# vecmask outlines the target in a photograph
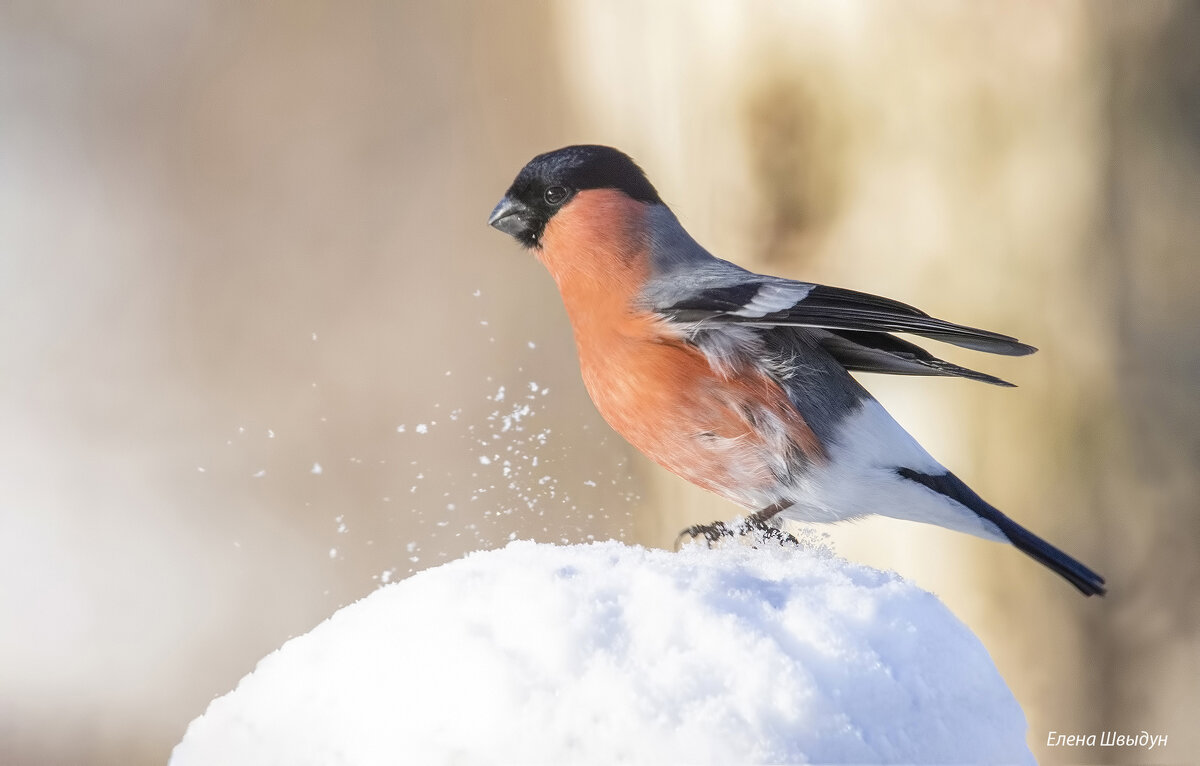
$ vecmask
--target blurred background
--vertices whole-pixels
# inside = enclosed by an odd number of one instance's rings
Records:
[[[518,536],[556,543],[611,538],[667,547],[684,524],[730,517],[736,509],[685,485],[634,454],[595,414],[578,379],[572,337],[552,282],[533,259],[483,221],[516,172],[533,154],[574,142],[612,143],[637,157],[690,232],[715,253],[750,268],[889,295],[949,319],[1014,334],[1042,349],[1029,359],[980,358],[942,346],[936,352],[1019,383],[1012,391],[956,380],[868,377],[864,381],[926,447],[997,506],[1107,575],[1112,593],[1090,601],[1012,549],[884,518],[828,531],[842,555],[894,570],[934,591],[980,636],[1026,711],[1033,751],[1043,763],[1185,761],[1200,751],[1200,301],[1200,4],[1181,2],[771,2],[245,3],[210,0],[126,4],[8,0],[0,8],[0,754],[3,764],[159,764],[210,699],[231,689],[259,658],[381,584]],[[1169,734],[1166,751],[1045,748],[1047,734],[1112,731]]]

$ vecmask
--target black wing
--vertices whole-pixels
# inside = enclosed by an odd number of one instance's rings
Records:
[[[876,332],[832,330],[822,332],[818,330],[817,342],[847,370],[903,375],[938,376],[954,376],[1005,387],[1014,387],[1014,385],[997,377],[959,366],[935,357],[923,348],[886,333]]]
[[[908,333],[983,352],[1015,356],[1033,353],[1036,349],[1010,336],[939,320],[905,303],[851,290],[779,280],[779,282],[751,281],[699,290],[658,311],[666,318],[685,323],[708,321],[733,322],[759,326],[792,326],[867,333]],[[761,288],[777,289],[785,285],[804,295],[794,302],[766,313],[748,310]],[[911,353],[915,347],[905,343],[904,352]]]

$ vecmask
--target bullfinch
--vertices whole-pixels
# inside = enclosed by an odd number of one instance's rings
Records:
[[[928,523],[1013,545],[1066,579],[1085,595],[1105,594],[1104,578],[1004,515],[931,457],[849,373],[857,372],[960,377],[1005,387],[1009,382],[940,359],[896,334],[914,335],[983,352],[1020,357],[1036,350],[1012,337],[939,320],[902,302],[855,291],[758,274],[711,255],[687,233],[638,165],[624,153],[606,146],[576,145],[536,156],[520,171],[487,222],[533,252],[555,279],[572,325],[584,384],[603,418],[636,448],[670,471],[745,508],[753,525],[775,528],[781,521],[834,522],[876,514]],[[712,538],[730,531],[721,523],[687,529],[683,534]]]

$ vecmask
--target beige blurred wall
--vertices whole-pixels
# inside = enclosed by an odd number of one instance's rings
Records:
[[[946,353],[1021,384],[1015,392],[948,380],[865,379],[905,426],[992,502],[1106,573],[1114,587],[1108,599],[1086,601],[1010,549],[915,525],[875,520],[829,532],[843,555],[895,569],[936,592],[980,635],[1027,712],[1034,751],[1044,763],[1130,761],[1115,751],[1046,750],[1046,731],[1150,730],[1170,734],[1169,761],[1200,751],[1192,726],[1200,711],[1198,472],[1197,164],[1200,127],[1196,5],[1160,3],[637,3],[161,3],[134,11],[99,3],[9,3],[0,8],[0,608],[0,762],[160,764],[188,721],[271,650],[379,584],[516,535],[554,542],[614,536],[667,546],[682,525],[735,512],[633,456],[596,416],[578,381],[572,341],[552,284],[535,263],[482,221],[519,166],[536,152],[578,141],[610,142],[637,156],[690,231],[716,253],[752,268],[888,294],[952,319],[1015,333],[1043,350],[1020,361]]]

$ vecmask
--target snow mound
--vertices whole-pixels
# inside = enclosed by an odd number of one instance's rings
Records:
[[[172,766],[544,763],[1030,762],[1024,716],[981,644],[933,595],[887,575],[806,547],[689,547],[678,553],[606,543],[565,547],[518,542],[499,550],[477,553],[382,588],[266,657],[252,673],[193,722],[171,757]]]

